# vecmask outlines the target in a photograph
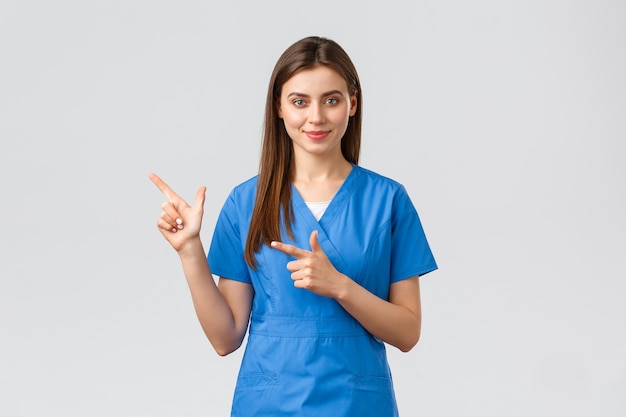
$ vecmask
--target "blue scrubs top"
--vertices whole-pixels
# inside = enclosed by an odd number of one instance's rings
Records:
[[[398,415],[391,375],[388,365],[384,343],[369,333],[333,299],[320,296],[304,289],[295,288],[286,265],[293,258],[264,244],[257,255],[257,272],[249,268],[244,259],[244,250],[255,199],[257,176],[234,188],[228,198],[218,218],[207,260],[214,275],[251,284],[255,290],[248,339],[235,390],[231,417],[332,416],[386,417]],[[316,220],[294,187],[291,192],[295,220],[292,225],[295,241],[283,233],[282,241],[310,251],[309,238],[312,231],[317,230],[320,245],[336,269],[381,298],[388,299],[390,284],[435,270],[437,266],[430,249],[417,213],[403,186],[392,180],[353,164],[352,170],[334,197],[320,220]]]

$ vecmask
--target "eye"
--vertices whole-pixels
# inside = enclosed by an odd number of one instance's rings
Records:
[[[326,101],[327,104],[333,105],[338,104],[339,100],[336,98],[328,98]]]
[[[302,99],[294,99],[292,103],[297,107],[301,107],[305,105],[306,104],[304,100]]]

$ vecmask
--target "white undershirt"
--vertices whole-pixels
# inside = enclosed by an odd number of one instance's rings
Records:
[[[325,201],[327,202],[305,202],[305,203],[309,209],[316,219],[318,221],[320,220],[330,203],[330,201]]]

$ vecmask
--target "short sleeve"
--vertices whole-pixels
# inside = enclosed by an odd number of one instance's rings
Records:
[[[391,270],[390,279],[392,283],[418,275],[424,275],[438,268],[425,234],[418,214],[404,187],[401,187],[394,197],[391,230]]]
[[[218,217],[207,258],[212,274],[225,278],[247,283],[251,283],[251,280],[248,267],[244,257],[245,239],[242,235],[243,230],[247,231],[247,226],[241,224],[241,209],[237,206],[234,190],[227,199]]]

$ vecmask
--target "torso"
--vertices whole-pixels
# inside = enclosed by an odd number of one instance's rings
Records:
[[[255,272],[239,261],[243,251],[255,193],[255,181],[250,181],[237,188],[229,199],[229,217],[232,223],[219,235],[218,246],[238,248],[232,257],[223,260],[224,252],[215,250],[220,256],[211,262],[211,269],[218,275],[251,283],[255,291],[249,336],[233,402],[233,416],[319,415],[388,417],[398,416],[384,343],[372,336],[334,300],[295,287],[285,266],[291,259],[282,253],[264,245],[257,255],[260,267]],[[413,253],[398,252],[399,268],[392,259],[392,232],[398,213],[398,203],[409,204],[398,184],[356,166],[342,181],[329,181],[325,187],[310,187],[305,183],[295,183],[291,193],[295,219],[293,226],[295,240],[284,237],[283,242],[306,248],[312,230],[318,230],[321,245],[334,266],[374,294],[386,300],[392,279],[406,277],[424,272],[430,267],[424,262],[419,269],[407,269],[404,265],[406,259],[415,257]],[[316,220],[304,200],[319,201],[328,200],[332,199],[322,219]],[[419,231],[402,221],[402,230],[411,230],[410,235],[419,238]],[[420,241],[399,245],[406,248],[418,247]]]

